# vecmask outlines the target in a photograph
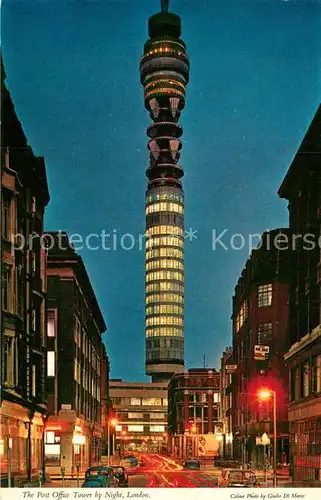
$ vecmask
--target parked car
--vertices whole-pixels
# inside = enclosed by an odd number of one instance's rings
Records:
[[[104,476],[97,476],[96,478],[92,479],[85,479],[84,483],[82,484],[82,488],[104,488],[109,487],[108,481],[106,477]]]
[[[104,466],[95,466],[90,468],[86,470],[85,477],[85,481],[82,487],[96,487],[88,485],[88,483],[95,482],[103,482],[102,486],[96,486],[99,487],[116,487],[119,485],[119,481],[114,474],[112,467]]]
[[[126,457],[121,460],[121,464],[119,464],[127,470],[133,469],[139,465],[139,462],[137,458],[133,457]]]
[[[128,486],[128,476],[124,467],[122,466],[112,466],[113,472],[115,477],[118,479],[120,487],[121,486]]]
[[[200,470],[200,463],[198,459],[188,459],[184,461],[183,466],[184,469],[195,470]]]
[[[254,472],[250,470],[230,469],[224,469],[221,473],[218,479],[217,486],[220,487],[260,487],[259,483]]]
[[[219,467],[224,468],[235,469],[239,468],[242,464],[242,462],[230,459],[225,459],[218,456],[214,457],[214,467]]]

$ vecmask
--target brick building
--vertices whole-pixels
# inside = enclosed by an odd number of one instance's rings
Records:
[[[15,485],[20,480],[29,480],[38,474],[38,470],[43,468],[43,428],[46,411],[45,381],[46,357],[45,293],[46,289],[45,267],[46,256],[41,244],[45,208],[49,201],[49,197],[44,159],[35,155],[28,143],[21,124],[18,118],[9,92],[4,82],[5,74],[1,67],[1,232],[0,236],[1,256],[1,279],[2,287],[0,300],[1,330],[1,411],[0,469],[5,484],[8,467],[8,451],[11,450],[11,469]],[[35,232],[38,236],[31,237]],[[19,233],[20,237],[14,237]]]
[[[102,404],[106,401],[108,362],[101,336],[106,330],[106,326],[82,259],[69,244],[67,233],[47,233],[47,240],[49,245],[47,271],[48,282],[47,301],[47,382],[49,419],[46,425],[45,440],[45,449],[46,467],[49,473],[59,471],[61,466],[66,468],[66,473],[73,473],[77,464],[83,469],[100,462],[103,443],[103,417],[106,411]]]
[[[321,285],[321,257],[320,250],[321,206],[321,107],[320,105],[294,158],[279,190],[280,197],[288,200],[290,230],[298,237],[294,251],[295,257],[292,269],[290,289],[290,317],[289,334],[291,347],[284,358],[290,367],[290,399],[289,412],[292,473],[294,481],[309,481],[321,487],[321,325],[320,295]],[[308,240],[316,243],[314,245],[308,244]]]
[[[176,456],[183,457],[190,455],[197,455],[196,435],[201,436],[212,434],[220,437],[218,439],[220,442],[222,438],[222,425],[220,415],[220,373],[214,369],[198,368],[175,374],[171,380],[168,387],[168,429],[169,447],[172,454]]]
[[[291,266],[290,253],[283,242],[290,237],[289,230],[277,229],[263,234],[261,246],[253,251],[238,281],[233,299],[233,364],[238,366],[233,376],[233,430],[234,458],[246,463],[251,462],[261,467],[266,460],[263,447],[256,445],[256,439],[264,433],[268,433],[272,444],[273,432],[273,410],[268,402],[264,404],[258,400],[257,394],[261,387],[267,387],[277,392],[277,448],[278,458],[286,461],[288,454],[288,420],[287,416],[288,394],[288,370],[284,362],[284,355],[288,347],[287,334],[288,330],[289,272]]]

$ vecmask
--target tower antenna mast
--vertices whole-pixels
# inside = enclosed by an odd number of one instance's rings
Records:
[[[161,0],[161,11],[167,13],[169,8],[169,0]]]

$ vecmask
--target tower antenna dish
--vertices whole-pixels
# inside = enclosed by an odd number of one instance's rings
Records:
[[[161,0],[161,11],[167,13],[169,9],[169,0]]]

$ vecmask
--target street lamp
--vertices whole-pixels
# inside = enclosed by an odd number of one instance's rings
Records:
[[[108,419],[107,424],[107,431],[108,449],[107,461],[108,467],[110,464],[110,429],[111,427],[115,427],[118,423],[117,419],[113,418],[112,419]]]
[[[120,449],[121,455],[124,455],[125,447],[125,443],[123,442],[122,444],[122,438],[125,442],[127,434],[126,430],[122,430],[121,432],[121,436]]]
[[[11,460],[12,442],[12,438],[10,435],[8,438],[7,448],[8,470],[8,488],[11,488],[12,479],[11,464]]]
[[[198,456],[197,437],[197,425],[194,423],[191,427],[191,432],[193,435],[193,445],[195,456]]]
[[[272,396],[273,400],[273,486],[277,488],[277,423],[276,396],[276,392],[272,390],[263,388],[259,391],[258,396],[261,400],[269,400]]]

